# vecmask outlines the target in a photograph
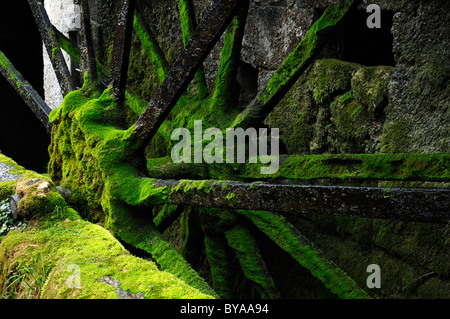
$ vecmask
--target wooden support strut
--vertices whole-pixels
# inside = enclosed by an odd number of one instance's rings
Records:
[[[236,179],[242,179],[259,181],[288,179],[292,181],[332,180],[336,183],[340,182],[347,183],[351,181],[416,181],[450,183],[450,172],[448,168],[450,161],[450,154],[445,153],[425,154],[418,153],[400,154],[378,153],[380,154],[332,154],[310,155],[280,155],[278,171],[273,174],[261,174],[261,163],[246,163],[239,166],[223,163],[219,169],[216,165],[209,165],[205,163],[171,163],[160,165],[153,165],[152,162],[160,159],[149,159],[147,169],[148,175],[158,179],[208,179],[212,176],[219,176],[224,170],[224,165],[230,165],[227,170],[232,171]]]
[[[183,37],[183,44],[186,45],[195,29],[197,25],[195,14],[194,4],[192,0],[178,0],[178,6],[180,15],[181,25]],[[208,89],[204,72],[203,65],[200,66],[195,75],[197,89],[198,91],[198,96],[203,99],[208,93]]]
[[[51,132],[52,125],[49,121],[49,116],[51,109],[29,83],[24,78],[21,74],[12,64],[0,50],[0,72],[7,80],[37,117],[42,124],[44,125],[48,132]]]
[[[95,82],[98,78],[97,70],[97,66],[92,33],[88,0],[81,0],[80,4],[81,12],[81,46],[80,50],[81,56],[81,67],[83,71],[87,71],[90,79],[91,83]]]
[[[138,5],[138,3],[136,3],[135,17],[134,22],[134,28],[138,36],[141,40],[141,43],[148,56],[150,57],[151,61],[153,67],[156,71],[160,85],[163,82],[166,75],[169,70],[169,64],[164,54],[161,49],[156,37],[150,27],[142,16],[141,11],[142,10]]]
[[[34,0],[27,0],[32,11],[39,30],[57,79],[61,89],[61,92],[64,96],[71,91],[75,90],[75,86],[62,52],[61,52],[55,32],[44,7],[42,1]]]
[[[117,20],[115,32],[112,58],[111,77],[111,84],[118,104],[120,105],[124,102],[128,69],[129,61],[129,57],[131,46],[131,41],[133,29],[133,25],[135,2],[134,0],[118,0],[118,7]]]
[[[294,185],[207,181],[181,181],[160,180],[152,183],[158,187],[168,187],[169,191],[168,203],[209,207],[237,209],[331,215],[339,215],[355,217],[397,220],[412,222],[423,222],[447,224],[450,220],[450,189],[398,188],[337,186]]]

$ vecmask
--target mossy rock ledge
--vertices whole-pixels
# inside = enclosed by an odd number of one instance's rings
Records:
[[[64,199],[56,190],[54,183],[47,177],[29,171],[14,183],[15,193],[21,196],[18,207],[20,213],[19,217],[29,224],[24,230],[12,230],[0,241],[0,289],[2,297],[54,299],[74,298],[81,299],[188,299],[192,298],[201,299],[215,297],[201,292],[174,275],[160,270],[153,261],[134,256],[107,230],[99,225],[83,220],[77,212],[68,206]]]

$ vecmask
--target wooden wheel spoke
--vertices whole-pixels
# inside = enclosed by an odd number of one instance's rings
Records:
[[[118,7],[117,20],[114,39],[111,73],[111,84],[118,104],[121,105],[124,101],[129,61],[129,57],[131,46],[131,41],[133,29],[133,25],[135,6],[135,0],[117,0]]]
[[[27,0],[32,11],[43,41],[49,58],[50,60],[63,95],[64,96],[75,89],[75,86],[64,57],[61,52],[55,32],[44,7],[41,1],[37,0]]]
[[[6,56],[0,50],[0,72],[21,97],[22,99],[37,117],[42,124],[44,125],[48,132],[50,132],[52,126],[49,122],[49,116],[51,109],[31,85],[12,64]]]
[[[190,39],[193,33],[197,26],[197,22],[195,16],[195,12],[194,5],[192,0],[178,0],[178,7],[180,15],[181,25],[182,29],[183,41],[184,47]],[[199,98],[204,98],[208,93],[208,88],[206,82],[203,66],[201,63],[195,75],[196,84]]]
[[[89,7],[88,0],[81,0],[81,29],[80,33],[81,37],[81,67],[84,71],[88,73],[91,83],[94,83],[98,79],[96,58],[93,39],[91,24],[90,13]]]
[[[295,227],[282,217],[274,213],[265,212],[239,211],[242,214],[250,219],[255,225],[281,248],[291,255],[294,259],[311,272],[311,274],[320,279],[325,285],[328,288],[342,298],[359,298],[364,299],[369,298],[368,294],[358,286],[354,280],[352,279],[335,264],[330,260],[311,242],[299,232]]]
[[[169,65],[163,53],[155,35],[143,18],[139,7],[136,3],[136,7],[134,21],[134,29],[141,40],[141,43],[143,47],[150,59],[153,67],[157,74],[160,85],[164,80],[169,70]]]
[[[276,287],[273,279],[268,270],[262,257],[258,246],[251,231],[240,223],[232,228],[225,231],[224,233],[229,245],[235,252],[239,260],[241,266],[246,277],[258,286],[261,298],[277,299],[281,297]]]

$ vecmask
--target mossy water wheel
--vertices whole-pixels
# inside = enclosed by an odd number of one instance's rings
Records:
[[[60,107],[47,114],[46,126],[51,127],[49,174],[54,183],[70,190],[69,204],[89,220],[100,223],[133,252],[152,259],[163,270],[173,274],[200,291],[222,298],[261,298],[310,297],[302,289],[301,284],[314,290],[316,295],[345,298],[369,298],[369,294],[360,287],[365,283],[361,278],[353,279],[298,230],[294,222],[296,213],[312,213],[366,218],[401,219],[408,215],[409,220],[441,223],[447,219],[448,192],[392,189],[361,186],[345,187],[348,181],[384,180],[405,181],[414,180],[449,181],[448,170],[442,169],[449,161],[448,155],[438,154],[430,157],[417,155],[400,155],[281,156],[279,172],[267,177],[260,173],[261,163],[173,163],[170,154],[175,142],[170,137],[175,128],[184,127],[194,134],[196,121],[202,120],[202,130],[259,127],[299,78],[312,64],[329,37],[361,1],[340,1],[328,7],[270,79],[266,88],[242,110],[237,107],[236,76],[248,11],[249,1],[216,1],[196,22],[192,1],[178,0],[184,48],[175,61],[169,63],[142,15],[141,8],[132,1],[120,1],[117,29],[111,49],[110,68],[101,65],[95,54],[87,1],[82,0],[82,44],[81,49],[50,25],[40,31],[50,33],[46,45],[52,46],[53,60],[59,59],[62,49],[79,62],[84,72],[83,88],[75,89],[60,76],[61,86],[68,90]],[[134,80],[129,72],[133,36],[138,38],[156,74],[152,80],[158,84],[148,103],[126,86]],[[208,88],[202,64],[223,34],[223,44],[214,89]],[[339,96],[342,106],[352,106],[344,120],[356,118],[363,109],[354,100],[353,90]],[[427,200],[431,195],[436,199],[426,212],[417,208],[419,202]],[[64,67],[58,62],[53,65],[64,74]],[[319,64],[343,65],[327,60]]]

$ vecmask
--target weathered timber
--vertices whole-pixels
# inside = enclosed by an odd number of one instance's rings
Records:
[[[242,178],[260,180],[269,178],[299,180],[332,179],[336,179],[345,181],[354,180],[416,181],[450,182],[450,154],[443,153],[425,154],[416,153],[408,154],[332,154],[310,155],[286,155],[280,157],[279,166],[277,173],[267,175],[261,174],[261,164],[255,164],[251,163],[241,166],[238,175]]]
[[[70,56],[72,58],[80,64],[81,64],[81,50],[76,43],[67,37],[62,33],[55,27],[53,26],[55,32],[60,46],[62,50],[66,51]],[[96,67],[97,73],[94,73],[94,76],[99,75],[99,80],[103,85],[105,87],[108,85],[110,76],[110,70],[109,70],[99,62],[92,61],[96,63]],[[85,59],[84,61],[85,65],[87,62]]]
[[[182,181],[161,180],[152,182],[157,187],[168,187],[170,195],[167,199],[167,203],[209,207],[269,211],[311,214],[334,215],[368,218],[398,220],[410,222],[448,223],[450,219],[450,189],[398,188],[335,186],[299,185],[230,182],[208,181]]]
[[[97,69],[97,65],[94,46],[91,24],[89,5],[88,0],[81,0],[80,4],[81,12],[81,28],[80,32],[81,38],[81,46],[80,50],[81,54],[81,67],[83,71],[88,73],[91,83],[95,82],[98,78]]]
[[[135,0],[117,0],[118,7],[117,20],[114,38],[114,43],[113,47],[111,73],[111,83],[115,97],[119,105],[123,104],[125,97],[125,93],[128,70],[130,49],[131,49],[131,41],[133,29],[134,12],[135,4]]]
[[[50,132],[52,125],[49,121],[48,117],[51,111],[51,109],[34,89],[30,84],[12,64],[6,56],[0,50],[0,72],[7,80],[37,117],[39,120],[45,127],[48,132]]]
[[[134,19],[134,29],[141,41],[142,46],[145,51],[149,57],[151,61],[153,67],[156,71],[160,84],[163,82],[169,70],[169,65],[166,58],[161,49],[156,37],[150,27],[143,18],[137,3],[136,2],[136,7]]]
[[[75,90],[75,86],[65,59],[59,46],[57,37],[52,24],[51,23],[42,2],[37,0],[27,0],[32,11],[43,41],[45,48],[50,60],[63,95],[64,96],[71,91]]]
[[[276,299],[280,298],[280,294],[276,287],[273,279],[265,263],[253,234],[248,228],[241,224],[239,224],[225,231],[224,234],[230,247],[234,250],[243,270],[245,277],[257,284],[260,295],[264,299],[268,298],[272,299]]]
[[[55,33],[60,48],[68,53],[70,57],[74,59],[76,62],[81,63],[81,54],[80,49],[75,41],[73,41],[67,37],[60,31],[54,26],[52,26],[53,29]]]
[[[239,0],[220,0],[215,2],[210,10],[203,17],[190,40],[187,44],[167,75],[164,81],[155,93],[148,106],[135,124],[131,135],[141,147],[145,147],[169,113],[180,97],[185,91],[198,69],[213,47],[233,17],[238,7]]]
[[[229,165],[229,170],[237,180],[254,180],[283,179],[308,181],[323,179],[347,182],[352,181],[418,181],[441,182],[446,183],[450,182],[450,154],[443,153],[429,154],[332,154],[310,155],[288,155],[280,156],[278,171],[273,174],[261,174],[261,163],[250,163],[239,165]],[[158,159],[148,159],[147,171],[151,177],[161,179],[210,179],[220,175],[224,171],[226,163],[220,165],[220,170],[217,165],[180,163],[171,163],[160,165],[153,165]]]
[[[236,78],[245,27],[249,6],[249,0],[245,0],[241,2],[241,7],[238,13],[231,23],[226,32],[224,38],[224,42],[219,63],[219,67],[216,78],[216,84],[213,96],[212,109],[219,108],[227,109],[235,106],[239,99],[239,95],[235,93]]]
[[[297,262],[310,271],[312,275],[320,279],[325,285],[329,289],[343,299],[367,299],[371,297],[351,278],[332,261],[325,256],[315,245],[304,236],[290,223],[282,216],[272,212],[250,211],[238,211],[238,213],[243,215],[251,220],[255,225],[281,248],[292,256]]]
[[[178,7],[180,15],[181,24],[183,40],[183,43],[185,46],[190,39],[197,25],[194,6],[192,0],[178,0]],[[196,84],[198,92],[199,97],[201,98],[205,97],[208,93],[208,89],[204,72],[203,65],[201,64],[195,75]]]

